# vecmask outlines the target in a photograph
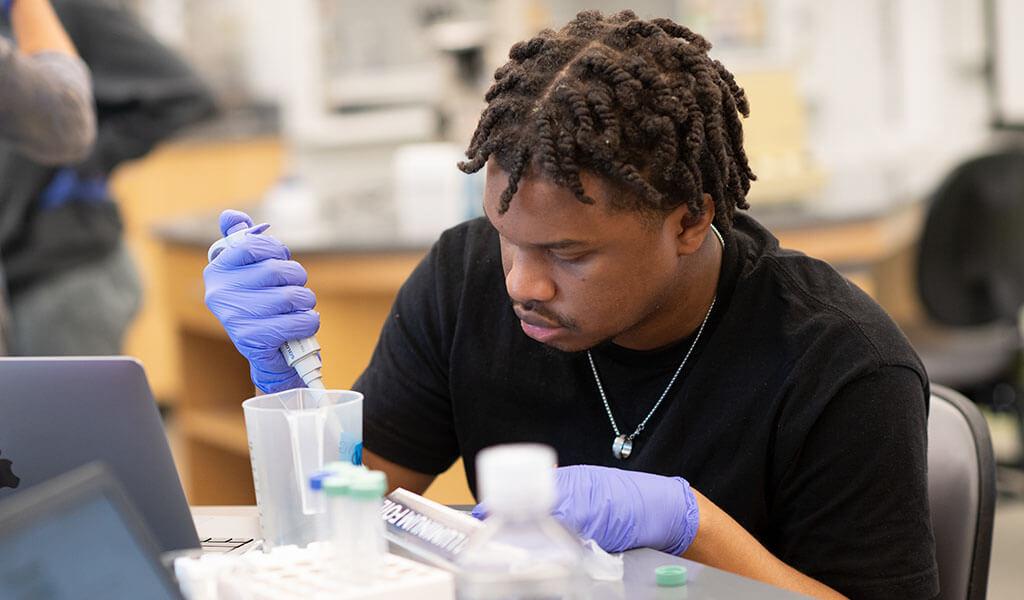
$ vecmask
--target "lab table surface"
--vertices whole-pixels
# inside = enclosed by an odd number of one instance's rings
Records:
[[[721,599],[740,600],[749,599],[768,600],[801,598],[802,596],[685,559],[649,549],[636,549],[624,553],[625,576],[622,581],[608,582],[593,582],[591,598],[597,600],[702,600]],[[209,531],[249,532],[253,537],[258,537],[258,516],[255,506],[194,506],[192,512],[200,536]],[[688,583],[684,586],[672,588],[659,588],[655,583],[654,571],[657,567],[670,564],[681,565],[686,568]]]

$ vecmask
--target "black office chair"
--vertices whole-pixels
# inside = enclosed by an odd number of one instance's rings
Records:
[[[944,600],[980,600],[986,597],[992,539],[996,489],[994,457],[987,424],[977,407],[958,392],[933,383],[928,424],[928,490],[941,590],[940,598]]]
[[[1019,316],[1024,300],[1024,151],[1010,149],[972,159],[955,168],[935,192],[930,204],[919,247],[917,271],[917,291],[930,322],[923,326],[907,328],[906,333],[925,364],[931,380],[958,390],[976,402],[1016,411],[1024,440],[1024,402],[1018,370],[1022,348]]]

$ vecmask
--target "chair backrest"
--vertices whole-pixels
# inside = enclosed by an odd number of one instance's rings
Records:
[[[1024,149],[1006,149],[970,159],[957,167],[946,177],[931,199],[920,242],[917,270],[918,291],[923,306],[932,320],[950,326],[980,325],[996,321],[1015,322],[1024,299]]]
[[[928,424],[928,488],[942,599],[983,599],[986,594],[991,549],[995,496],[995,467],[992,446],[986,422],[978,409],[958,392],[933,383]]]

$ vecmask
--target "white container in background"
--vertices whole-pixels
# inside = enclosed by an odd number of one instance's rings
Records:
[[[265,220],[284,230],[299,230],[320,227],[323,214],[320,199],[308,180],[296,175],[288,175],[281,178],[267,191],[262,200],[261,217]]]
[[[467,175],[457,168],[457,163],[465,158],[463,148],[452,143],[426,143],[401,146],[394,154],[392,164],[394,200],[398,233],[401,239],[432,244],[445,229],[482,214],[483,172]]]

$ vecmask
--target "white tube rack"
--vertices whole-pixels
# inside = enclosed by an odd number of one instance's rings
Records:
[[[197,558],[183,557],[175,560],[174,569],[182,591],[188,600],[404,600],[410,598],[421,600],[455,600],[454,578],[451,573],[388,553],[383,555],[379,566],[365,584],[346,580],[326,570],[321,557],[326,548],[320,544],[311,544],[307,549],[290,546],[279,547],[267,552],[253,552],[242,554],[208,554]]]

